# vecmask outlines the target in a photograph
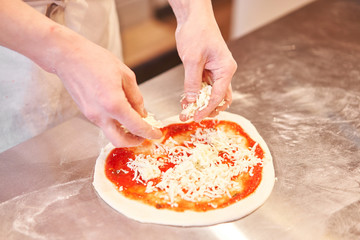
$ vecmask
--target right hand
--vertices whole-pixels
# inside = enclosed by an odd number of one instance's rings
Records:
[[[102,128],[107,138],[117,147],[131,146],[140,144],[144,138],[159,138],[163,135],[159,129],[154,129],[141,118],[147,115],[144,107],[143,100],[133,72],[111,53],[69,29],[54,22],[38,12],[27,4],[20,0],[0,1],[0,45],[18,52],[29,58],[46,70],[53,73],[57,74],[70,94],[86,117],[97,125]],[[121,127],[122,125],[133,134],[128,133]]]
[[[87,40],[83,39],[79,45],[71,52],[67,53],[64,57],[57,61],[57,66],[55,72],[63,82],[66,88],[81,110],[88,119],[103,129],[105,135],[112,143],[116,147],[124,147],[138,145],[146,138],[159,138],[163,135],[160,130],[154,128],[143,120],[142,117],[146,117],[147,113],[144,107],[143,98],[136,82],[135,74],[123,63],[111,53]],[[126,132],[122,126],[131,132]]]

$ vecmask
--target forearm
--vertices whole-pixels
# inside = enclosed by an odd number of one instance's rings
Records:
[[[213,12],[211,0],[168,0],[168,1],[172,8],[176,17],[178,24],[179,25],[183,25],[182,24],[190,19],[207,19],[207,20],[211,19],[215,20]]]
[[[146,138],[159,138],[163,135],[160,130],[154,129],[141,118],[146,116],[142,97],[137,85],[134,73],[112,53],[88,40],[71,30],[54,22],[36,11],[20,0],[0,0],[0,45],[16,51],[31,59],[46,70],[57,74],[72,97],[87,118],[103,129],[104,133],[115,146],[131,146],[139,144]],[[125,132],[121,125],[130,131],[133,135]]]
[[[61,25],[56,23],[40,13],[20,0],[0,0],[0,45],[18,52],[23,55],[29,58],[46,70],[52,72],[56,72],[56,67],[62,57],[73,50],[70,48],[76,48],[76,44],[81,37],[81,36]]]

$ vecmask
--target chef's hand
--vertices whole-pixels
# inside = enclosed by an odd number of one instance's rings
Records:
[[[46,70],[58,75],[73,98],[87,118],[102,128],[106,136],[116,147],[137,145],[141,143],[144,138],[160,138],[162,135],[160,130],[154,129],[142,119],[147,114],[144,108],[142,97],[136,82],[134,73],[111,53],[84,38],[71,30],[52,21],[35,10],[20,0],[5,0],[0,2],[0,45],[18,52],[29,58]],[[129,130],[132,134],[126,133],[122,126]]]
[[[127,66],[106,50],[84,39],[79,45],[73,46],[77,49],[69,53],[65,58],[61,58],[57,64],[56,73],[60,78],[71,95],[81,110],[87,118],[97,125],[102,128],[106,137],[117,147],[121,147],[138,145],[146,138],[159,138],[163,135],[160,130],[154,129],[141,118],[147,116],[144,106],[142,95],[137,85],[135,75]],[[122,126],[129,130],[132,134],[126,132]]]
[[[177,19],[176,39],[178,52],[184,66],[185,72],[184,89],[185,93],[185,97],[182,103],[183,109],[188,103],[195,102],[198,92],[200,91],[202,82],[205,81],[213,86],[209,103],[207,107],[201,111],[196,112],[193,120],[199,121],[208,116],[212,117],[217,115],[219,111],[225,110],[232,102],[231,80],[237,68],[237,65],[222,36],[215,19],[210,0],[202,1],[193,1],[189,0],[183,1],[173,0],[169,0]],[[218,106],[224,98],[226,104]],[[186,116],[181,115],[180,120],[186,120]]]

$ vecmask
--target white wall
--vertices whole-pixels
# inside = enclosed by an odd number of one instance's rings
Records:
[[[240,37],[260,27],[301,7],[315,0],[233,0],[233,12],[232,16],[231,37],[232,39]]]

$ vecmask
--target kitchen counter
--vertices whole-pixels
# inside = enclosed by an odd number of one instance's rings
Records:
[[[252,121],[269,146],[273,156],[277,180],[272,193],[264,205],[248,216],[233,222],[205,227],[174,227],[140,223],[129,219],[116,212],[99,198],[91,184],[95,161],[101,148],[106,142],[98,128],[79,116],[11,149],[0,154],[0,239],[192,239],[287,239],[360,239],[360,1],[343,1],[321,0],[313,3],[274,22],[242,38],[230,43],[230,48],[239,66],[233,80],[233,103],[228,111],[242,115]],[[178,114],[180,110],[179,101],[183,88],[183,68],[179,66],[141,85],[147,109],[161,119]]]

